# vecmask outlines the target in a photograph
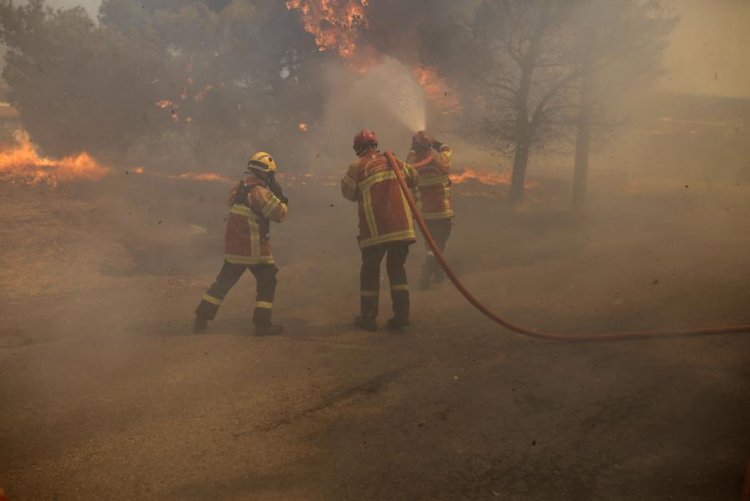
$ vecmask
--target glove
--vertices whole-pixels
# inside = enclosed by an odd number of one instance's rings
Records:
[[[433,140],[432,146],[436,151],[440,151],[444,143],[438,142],[440,141],[435,140],[434,142]]]
[[[287,197],[283,193],[282,187],[275,178],[270,178],[268,185],[268,189],[284,204],[288,205],[289,201]]]

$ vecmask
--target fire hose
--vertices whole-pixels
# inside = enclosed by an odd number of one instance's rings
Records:
[[[613,341],[646,338],[656,338],[702,336],[742,333],[750,333],[750,324],[716,327],[688,329],[635,331],[629,332],[604,332],[589,334],[564,334],[524,327],[513,323],[492,312],[471,294],[457,277],[438,248],[419,211],[413,196],[405,180],[400,165],[391,152],[387,151],[386,156],[417,223],[430,249],[433,253],[437,261],[455,287],[464,297],[471,304],[483,314],[498,324],[514,332],[531,337],[557,341]]]

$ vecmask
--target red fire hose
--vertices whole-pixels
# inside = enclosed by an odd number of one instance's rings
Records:
[[[624,332],[605,332],[590,334],[563,334],[531,329],[517,325],[496,315],[476,299],[464,286],[449,266],[438,248],[417,208],[416,204],[398,163],[391,152],[387,150],[386,155],[421,231],[427,243],[438,262],[455,287],[473,306],[490,319],[506,328],[523,335],[550,340],[563,341],[610,341],[643,338],[700,336],[739,333],[750,333],[750,325],[740,325],[692,329],[663,330]]]

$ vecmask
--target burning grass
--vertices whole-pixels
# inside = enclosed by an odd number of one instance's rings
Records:
[[[19,131],[15,133],[15,144],[0,146],[0,182],[55,186],[59,184],[74,181],[99,181],[110,173],[110,169],[100,164],[88,154],[84,152],[57,160],[39,155],[30,139],[25,132]]]

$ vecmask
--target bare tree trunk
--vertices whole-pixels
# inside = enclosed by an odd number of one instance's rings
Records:
[[[530,130],[528,104],[531,86],[533,70],[533,66],[526,66],[522,68],[522,75],[516,102],[516,121],[515,126],[516,142],[514,156],[510,191],[509,192],[509,202],[511,206],[517,206],[522,203],[524,195],[525,179],[530,147]]]
[[[522,143],[517,145],[514,155],[511,184],[509,194],[509,204],[514,207],[521,205],[524,197],[525,181],[526,173],[530,150],[527,143]]]
[[[516,121],[515,125],[516,141],[509,200],[511,206],[517,206],[523,203],[526,173],[533,136],[533,132],[529,110],[529,101],[531,97],[531,89],[533,81],[533,75],[537,65],[541,43],[550,16],[550,3],[545,3],[540,14],[527,50],[523,55],[519,63],[521,74],[521,78],[516,96]]]
[[[574,211],[579,212],[583,210],[585,206],[587,187],[587,181],[589,165],[591,130],[591,122],[594,100],[594,48],[597,38],[596,30],[592,30],[589,38],[591,41],[583,65],[580,91],[574,166],[572,197],[572,207]]]

